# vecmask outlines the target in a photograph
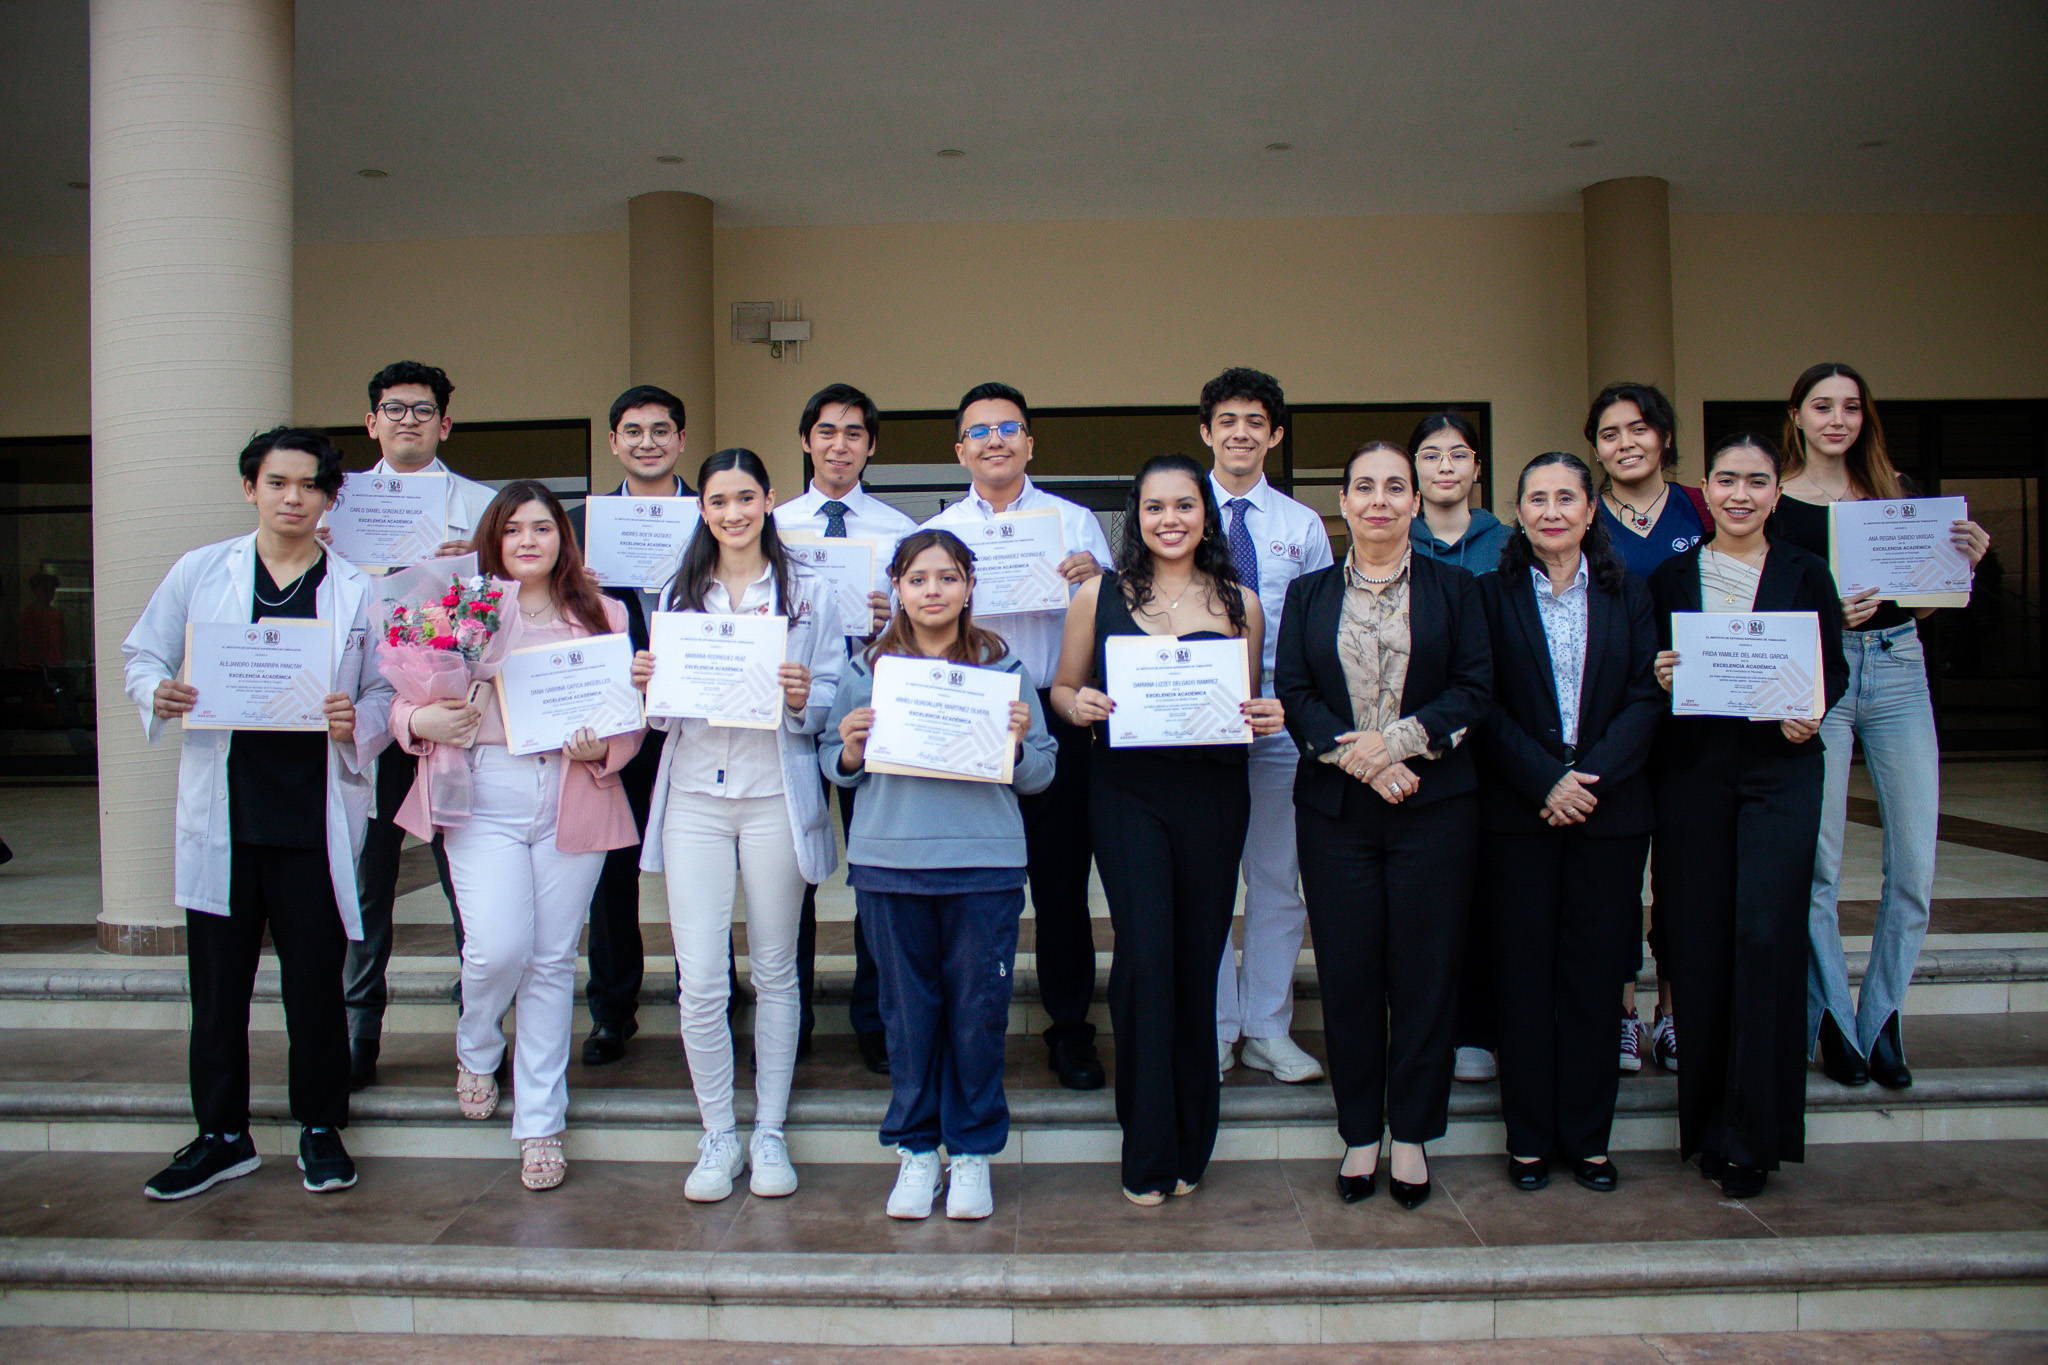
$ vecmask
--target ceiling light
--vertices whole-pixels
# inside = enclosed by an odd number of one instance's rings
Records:
[[[960,159],[966,156],[965,151],[957,148],[947,148],[938,150],[936,154],[939,158],[948,159]]]
[[[389,173],[380,169],[366,168],[357,170],[356,175],[361,178],[372,180],[377,180],[387,178]]]
[[[1858,143],[1857,148],[1863,150],[1878,149],[1886,146],[1887,142],[1882,139],[1868,139]]]
[[[1584,138],[1572,141],[1567,144],[1568,149],[1587,149],[1596,147],[1600,145],[1599,140],[1591,138]]]
[[[1286,152],[1292,150],[1293,144],[1286,142],[1273,142],[1265,145],[1264,150],[1271,152]]]
[[[654,159],[658,164],[669,165],[678,165],[684,163],[685,158],[679,155],[658,155]]]

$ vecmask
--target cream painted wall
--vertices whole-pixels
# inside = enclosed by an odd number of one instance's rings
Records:
[[[80,255],[59,257],[0,257],[0,437],[82,434],[90,427],[90,375],[87,258]]]
[[[2018,398],[2048,397],[2048,216],[1842,216],[1674,215],[1672,236],[1678,396],[1686,473],[1698,477],[1703,402],[1784,398],[1798,374],[1816,361],[1840,360],[1862,372],[1880,400]]]
[[[1500,450],[1531,455],[1573,437],[1585,391],[1581,233],[1575,215],[1153,223],[1042,223],[731,229],[717,233],[717,299],[721,317],[735,300],[799,300],[815,331],[798,362],[775,362],[762,345],[718,342],[720,443],[754,447],[792,489],[802,464],[793,427],[805,396],[836,378],[859,384],[885,408],[950,408],[971,384],[996,377],[1018,385],[1034,405],[1187,404],[1191,414],[1202,382],[1230,364],[1253,364],[1280,377],[1292,402],[1491,400]]]

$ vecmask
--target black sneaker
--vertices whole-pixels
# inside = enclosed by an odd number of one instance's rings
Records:
[[[303,1183],[305,1189],[318,1193],[349,1188],[357,1182],[356,1167],[343,1146],[338,1131],[331,1128],[310,1128],[302,1131],[298,1166],[304,1174]]]
[[[145,1182],[144,1193],[148,1198],[169,1201],[194,1196],[222,1181],[248,1175],[259,1168],[261,1160],[255,1149],[251,1135],[245,1131],[232,1144],[217,1134],[202,1134],[175,1154],[170,1165]]]

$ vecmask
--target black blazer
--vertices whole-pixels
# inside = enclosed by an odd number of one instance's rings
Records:
[[[1771,538],[1753,606],[1756,611],[1814,610],[1820,621],[1825,706],[1832,709],[1847,689],[1847,666],[1841,643],[1841,610],[1836,584],[1825,560],[1781,539]],[[1786,739],[1779,725],[1725,717],[1672,716],[1667,695],[1652,762],[1658,769],[1695,766],[1713,747],[1735,744],[1744,752],[1762,757],[1822,756],[1823,746],[1818,735],[1798,745]],[[1698,565],[1703,544],[1666,560],[1649,576],[1660,650],[1671,648],[1671,613],[1703,610]]]
[[[1470,742],[1452,743],[1453,735],[1474,729],[1484,718],[1490,697],[1492,672],[1485,617],[1473,576],[1463,569],[1415,555],[1410,558],[1409,617],[1411,649],[1400,706],[1401,716],[1419,719],[1442,758],[1408,760],[1421,786],[1403,805],[1423,805],[1475,790],[1477,783]],[[1295,802],[1339,818],[1348,787],[1370,794],[1370,789],[1320,757],[1335,748],[1337,736],[1357,729],[1336,644],[1345,586],[1342,561],[1289,584],[1276,651],[1274,689],[1285,710],[1287,727],[1301,752],[1294,790]]]
[[[1650,591],[1642,579],[1626,574],[1617,592],[1588,579],[1586,652],[1578,705],[1576,754],[1567,759],[1550,655],[1531,573],[1523,569],[1483,574],[1477,584],[1488,622],[1494,669],[1493,698],[1476,740],[1482,828],[1494,832],[1533,832],[1552,828],[1538,813],[1549,792],[1571,768],[1602,779],[1591,789],[1599,805],[1577,830],[1595,838],[1651,833],[1656,822],[1647,776],[1651,747],[1666,704],[1654,673],[1657,636]]]

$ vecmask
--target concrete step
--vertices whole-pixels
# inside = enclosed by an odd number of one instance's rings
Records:
[[[186,1022],[187,982],[182,958],[108,960],[103,957],[15,964],[0,956],[0,1028],[183,1028]],[[1942,947],[1922,952],[1906,1006],[1911,1015],[1982,1014],[2048,1011],[2048,947]],[[458,975],[452,960],[396,960],[387,980],[390,1002],[385,1021],[387,1032],[452,1032],[457,1018],[450,996]],[[667,964],[650,962],[640,999],[643,1028],[675,1028],[676,1008]],[[844,1004],[851,986],[851,971],[820,967],[817,1005],[820,1030],[846,1031]],[[1050,1023],[1038,1004],[1036,969],[1019,965],[1009,1027],[1011,1034],[1036,1034]],[[1321,1029],[1320,989],[1312,963],[1303,963],[1295,974],[1296,1028]],[[283,1028],[277,971],[258,971],[251,1027],[266,1030]],[[1091,1016],[1099,1029],[1108,1029],[1106,964],[1098,974],[1097,1002]],[[1869,953],[1852,951],[1847,957],[1852,983],[1860,983]],[[1647,968],[1638,983],[1638,990],[1654,994],[1655,977]]]
[[[1910,1091],[1842,1087],[1815,1073],[1808,1080],[1807,1139],[1810,1144],[2048,1139],[2048,1066],[1987,1066],[1918,1071]],[[0,1151],[168,1152],[190,1139],[192,1126],[189,1091],[178,1081],[0,1081]],[[454,1098],[448,1086],[377,1086],[352,1097],[349,1144],[361,1156],[502,1157],[509,1149],[510,1089],[495,1118],[480,1123],[461,1119]],[[699,1111],[680,1078],[676,1089],[571,1088],[566,1149],[575,1160],[694,1162]],[[1232,1085],[1223,1089],[1217,1161],[1243,1161],[1342,1156],[1333,1101],[1328,1086]],[[1000,1161],[1023,1163],[1114,1162],[1121,1140],[1111,1093],[1011,1087],[1012,1133]],[[793,1159],[801,1163],[892,1163],[896,1158],[876,1137],[890,1094],[879,1084],[857,1089],[796,1089],[786,1130]],[[1611,1147],[1613,1151],[1674,1151],[1677,1146],[1677,1078],[1649,1073],[1623,1081]],[[1451,1096],[1449,1132],[1431,1150],[1447,1155],[1499,1153],[1505,1148],[1497,1085],[1459,1085]],[[298,1138],[283,1085],[252,1086],[253,1131],[264,1154],[293,1155]],[[753,1096],[743,1088],[736,1105],[741,1124],[752,1121]]]
[[[2037,1329],[2048,1325],[2048,1232],[2026,1231],[1489,1247],[1101,1254],[935,1254],[575,1250],[337,1243],[0,1238],[0,1324],[626,1337],[831,1344],[1223,1343],[1292,1344],[1705,1332],[1910,1328]]]

